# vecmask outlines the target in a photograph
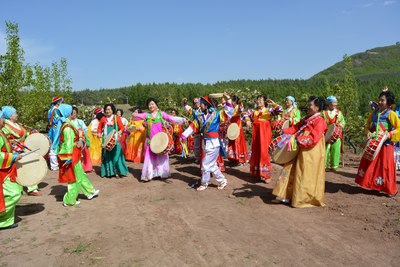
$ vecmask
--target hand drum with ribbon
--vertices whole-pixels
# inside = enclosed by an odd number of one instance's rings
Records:
[[[269,151],[271,156],[275,163],[280,164],[284,164],[289,162],[296,158],[299,150],[296,147],[296,142],[294,138],[294,136],[285,134],[273,139],[269,147]]]

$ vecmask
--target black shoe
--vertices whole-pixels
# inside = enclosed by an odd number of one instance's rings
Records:
[[[12,229],[18,227],[18,223],[15,223],[11,225],[6,227],[1,227],[0,230]]]

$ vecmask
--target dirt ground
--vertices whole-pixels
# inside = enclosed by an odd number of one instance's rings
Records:
[[[359,156],[345,157],[346,166],[335,173],[329,172],[326,176],[326,207],[296,209],[286,205],[271,203],[273,189],[281,167],[274,164],[273,181],[268,185],[253,180],[249,175],[249,165],[234,167],[228,165],[226,173],[230,185],[221,192],[214,185],[201,192],[196,192],[189,185],[199,178],[199,168],[191,160],[171,157],[172,178],[165,180],[155,180],[148,183],[139,183],[141,164],[128,163],[130,174],[125,178],[102,179],[95,173],[88,174],[95,187],[101,190],[100,196],[90,201],[81,196],[81,204],[76,207],[62,207],[62,197],[66,190],[66,185],[57,183],[57,172],[49,172],[48,176],[40,185],[43,196],[37,197],[23,195],[17,207],[16,213],[19,228],[0,232],[0,266],[274,266],[400,266],[400,207],[399,196],[393,199],[379,193],[361,189],[354,182]]]

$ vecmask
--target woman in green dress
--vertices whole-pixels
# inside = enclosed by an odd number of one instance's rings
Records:
[[[124,130],[124,126],[119,116],[115,115],[116,114],[116,110],[115,106],[111,103],[104,105],[104,116],[100,120],[97,133],[98,135],[103,137],[103,146],[106,141],[107,143],[107,138],[111,132],[115,131],[114,133],[112,145],[116,145],[110,150],[103,148],[102,151],[101,177],[105,177],[109,178],[117,176],[122,177],[127,176],[128,170],[126,163],[125,157],[119,140],[123,130]]]

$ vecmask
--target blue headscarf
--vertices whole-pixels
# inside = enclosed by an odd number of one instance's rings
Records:
[[[337,98],[335,96],[331,95],[332,96],[328,96],[326,100],[327,103],[330,103],[337,102]]]
[[[297,105],[294,97],[292,96],[287,96],[286,98],[287,100],[291,100],[292,102],[293,107],[296,108],[297,108]]]
[[[3,116],[3,113],[0,109],[0,120]]]
[[[52,149],[56,151],[57,151],[58,148],[61,131],[61,126],[72,113],[72,106],[67,104],[60,104],[60,105],[56,111],[57,115],[58,113],[59,118],[54,134],[54,139],[52,143]]]
[[[10,106],[3,106],[2,109],[4,118],[7,119],[9,119],[12,115],[16,113],[16,109],[14,107]]]
[[[62,121],[65,122],[65,119],[69,117],[72,113],[72,106],[67,104],[60,104],[56,112],[58,112],[58,113]]]

